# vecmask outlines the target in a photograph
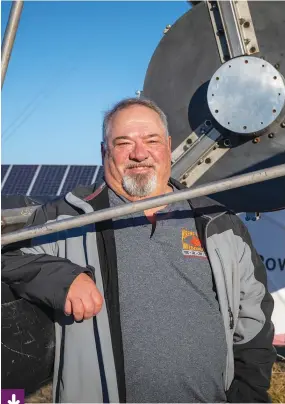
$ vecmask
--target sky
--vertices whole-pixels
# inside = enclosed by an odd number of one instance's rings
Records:
[[[152,55],[163,36],[163,31],[167,24],[172,24],[191,8],[186,1],[175,1],[77,1],[25,1],[16,37],[2,92],[2,164],[101,164],[100,148],[103,113],[123,97],[136,96],[136,90],[142,90],[146,71]],[[1,37],[3,38],[11,7],[11,2],[1,2]]]

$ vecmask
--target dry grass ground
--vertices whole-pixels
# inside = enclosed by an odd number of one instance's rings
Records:
[[[285,363],[278,363],[274,364],[272,376],[271,385],[269,392],[271,396],[273,403],[285,403]],[[35,393],[29,397],[26,398],[25,403],[52,403],[52,387],[50,383],[40,389]]]
[[[271,382],[271,386],[269,392],[271,396],[273,404],[274,403],[285,403],[285,363],[276,363],[273,368],[272,378]]]

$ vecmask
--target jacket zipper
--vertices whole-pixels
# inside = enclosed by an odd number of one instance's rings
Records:
[[[226,284],[225,270],[222,259],[220,253],[218,249],[215,249],[217,255],[219,259],[222,269],[225,281],[225,287],[227,300],[228,306],[228,310],[230,322],[230,329],[233,329],[234,327],[234,318],[232,310],[230,306],[229,296],[228,294],[228,290]]]

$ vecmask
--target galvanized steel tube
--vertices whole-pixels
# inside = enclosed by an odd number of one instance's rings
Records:
[[[3,86],[4,82],[9,62],[18,26],[23,7],[23,1],[13,1],[9,17],[9,21],[8,21],[3,40],[1,50],[2,55],[1,74],[1,89]]]
[[[218,181],[216,181],[190,189],[185,189],[181,191],[139,201],[122,205],[114,208],[110,208],[86,214],[73,218],[32,227],[7,234],[1,237],[1,244],[4,245],[49,234],[106,220],[116,218],[137,212],[161,206],[188,199],[220,192],[248,185],[265,181],[283,176],[285,176],[285,163],[274,167],[245,174]]]

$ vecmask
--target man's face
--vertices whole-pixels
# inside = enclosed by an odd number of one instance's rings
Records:
[[[135,105],[118,112],[113,118],[107,140],[106,151],[103,155],[105,175],[107,184],[116,191],[133,199],[156,195],[165,192],[171,169],[171,142],[170,137],[167,137],[165,129],[159,115],[151,109],[140,105]]]

